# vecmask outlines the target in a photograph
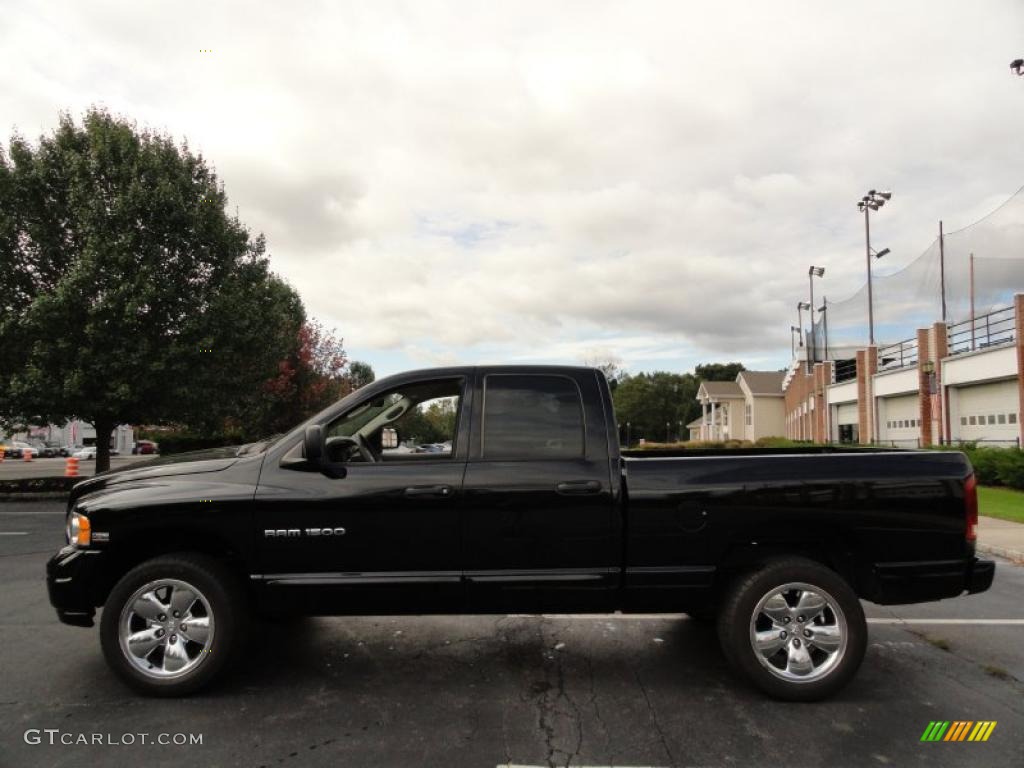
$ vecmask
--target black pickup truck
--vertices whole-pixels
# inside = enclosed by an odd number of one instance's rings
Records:
[[[88,479],[75,486],[67,510],[67,544],[47,563],[49,596],[62,622],[89,627],[101,605],[100,642],[109,665],[139,691],[159,695],[189,694],[209,682],[236,656],[248,621],[283,614],[323,615],[574,612],[685,612],[700,620],[715,620],[725,655],[741,674],[772,696],[793,700],[818,700],[849,682],[864,657],[867,629],[860,599],[886,604],[932,601],[988,589],[995,563],[975,558],[977,502],[973,470],[962,453],[821,448],[671,453],[621,451],[609,387],[599,370],[571,367],[506,366],[445,368],[401,374],[365,386],[282,437],[258,444],[162,460]]]

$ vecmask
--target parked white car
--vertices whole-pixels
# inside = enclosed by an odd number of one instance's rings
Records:
[[[96,446],[86,446],[72,453],[74,457],[80,459],[96,459]]]
[[[12,443],[13,447],[22,451],[22,456],[30,452],[33,458],[38,458],[39,454],[39,450],[34,446],[23,441],[13,441]]]

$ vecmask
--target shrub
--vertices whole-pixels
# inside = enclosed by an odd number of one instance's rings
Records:
[[[995,448],[982,448],[973,450],[964,450],[973,466],[975,474],[979,483],[983,485],[998,485],[1002,483],[999,477],[999,469],[1004,460],[1002,455],[1005,449]]]
[[[1017,489],[1024,489],[1024,453],[1018,449],[1004,449],[1003,454],[997,462],[997,478],[1001,484]]]
[[[765,448],[791,448],[812,445],[812,441],[800,441],[778,436],[769,436],[760,438],[754,443],[754,447]]]

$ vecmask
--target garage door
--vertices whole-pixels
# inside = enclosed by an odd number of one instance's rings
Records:
[[[858,413],[857,402],[847,403],[838,405],[837,410],[837,423],[841,425],[858,424]]]
[[[920,416],[918,394],[902,396],[883,398],[879,398],[879,431],[881,440],[885,442],[891,442],[898,447],[917,447],[920,433]]]
[[[1019,403],[1016,379],[958,388],[954,390],[956,401],[956,410],[954,416],[958,423],[953,429],[954,435],[963,440],[987,440],[1013,442],[1019,434],[1018,417]]]

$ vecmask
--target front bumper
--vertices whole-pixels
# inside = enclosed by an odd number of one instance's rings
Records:
[[[994,578],[995,561],[972,558],[968,560],[959,560],[901,563],[883,563],[875,565],[869,599],[880,604],[906,604],[932,601],[959,596],[966,592],[970,594],[982,592],[990,588]]]
[[[67,546],[56,553],[47,563],[47,585],[50,602],[56,610],[58,618],[61,622],[76,626],[91,627],[94,623],[96,586],[99,582],[102,567],[103,551],[93,549],[83,549]]]

